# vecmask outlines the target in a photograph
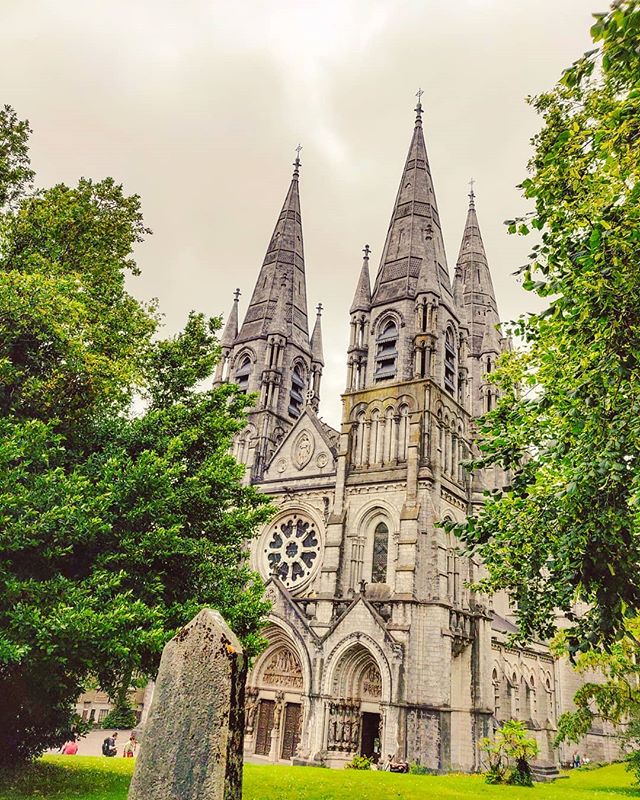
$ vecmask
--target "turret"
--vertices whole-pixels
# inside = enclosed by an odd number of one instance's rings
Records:
[[[499,322],[498,310],[490,271],[479,226],[475,205],[475,195],[472,181],[469,196],[469,207],[456,268],[454,291],[457,305],[466,318],[469,342],[471,393],[471,413],[477,417],[486,412],[491,405],[496,390],[488,387],[484,376],[494,368],[496,359],[502,349],[502,338],[496,327]]]
[[[347,391],[354,391],[360,389],[364,384],[367,366],[368,340],[371,300],[369,261],[370,248],[367,243],[363,250],[363,261],[358,282],[350,310],[350,338],[348,352],[348,366]]]
[[[248,427],[237,438],[246,445],[236,448],[236,455],[251,468],[251,480],[259,480],[277,446],[302,412],[313,371],[312,347],[308,331],[305,267],[299,192],[300,163],[299,154],[301,148],[297,148],[293,174],[282,208],[275,225],[242,326],[237,332],[237,309],[234,324],[230,318],[223,336],[223,354],[227,361],[228,376],[246,391],[258,393],[257,405],[249,414]]]
[[[221,357],[216,367],[216,371],[214,381],[214,385],[218,385],[223,382],[227,381],[229,377],[230,357],[231,352],[238,335],[238,314],[239,298],[241,294],[240,289],[236,289],[234,293],[234,299],[230,313],[224,328],[220,342],[221,346]]]
[[[311,338],[311,352],[312,356],[311,367],[311,376],[309,384],[309,389],[310,403],[316,412],[318,411],[320,398],[320,384],[324,365],[321,321],[321,317],[323,308],[320,302],[316,308],[317,314],[315,323]]]

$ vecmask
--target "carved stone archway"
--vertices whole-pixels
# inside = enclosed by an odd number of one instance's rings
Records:
[[[304,712],[306,706],[305,681],[301,660],[293,641],[278,625],[272,625],[265,631],[270,644],[255,666],[248,678],[246,696],[245,733],[245,752],[276,762],[293,758],[297,751],[301,736]]]
[[[327,740],[326,744],[328,752],[348,757],[358,753],[373,757],[375,761],[381,754],[380,746],[384,722],[381,704],[382,696],[382,677],[377,661],[370,651],[362,643],[356,643],[342,654],[334,670],[332,680],[332,695],[336,700],[329,702],[328,712]]]

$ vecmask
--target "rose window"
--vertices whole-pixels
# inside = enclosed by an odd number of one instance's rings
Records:
[[[320,548],[318,532],[314,523],[296,514],[293,514],[280,520],[271,531],[265,542],[264,551],[267,569],[269,573],[278,577],[288,589],[295,589],[303,583],[311,576],[319,556]]]

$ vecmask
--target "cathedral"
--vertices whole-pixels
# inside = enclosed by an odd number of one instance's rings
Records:
[[[358,753],[376,760],[392,755],[438,771],[480,769],[479,741],[507,719],[522,719],[540,744],[541,760],[555,763],[564,756],[552,749],[558,715],[569,706],[579,678],[540,641],[514,650],[508,636],[517,629],[507,598],[479,596],[467,587],[479,576],[480,564],[460,553],[456,540],[440,524],[476,513],[485,492],[505,480],[499,469],[469,475],[461,466],[473,451],[474,420],[494,406],[497,391],[486,379],[508,343],[497,330],[499,315],[472,190],[452,284],[423,131],[422,105],[418,102],[414,127],[377,274],[371,284],[370,249],[366,246],[349,313],[348,371],[340,430],[332,429],[318,414],[324,363],[320,306],[309,336],[298,159],[242,324],[236,296],[224,330],[216,382],[233,381],[258,399],[234,445],[235,456],[246,465],[246,479],[271,497],[279,512],[250,545],[252,565],[263,577],[272,608],[267,629],[268,646],[254,664],[247,685],[245,749],[252,760],[342,767]],[[599,761],[611,758],[613,745],[605,730],[595,728],[581,748]]]

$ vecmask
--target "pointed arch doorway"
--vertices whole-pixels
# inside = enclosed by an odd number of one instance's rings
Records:
[[[306,694],[304,690],[305,683],[300,656],[291,639],[278,626],[270,625],[266,632],[271,644],[252,670],[247,683],[246,700],[245,751],[249,754],[265,758],[273,762],[290,761],[296,754],[301,738]]]
[[[356,754],[366,756],[376,762],[382,757],[381,744],[383,737],[384,718],[381,705],[382,695],[382,680],[379,667],[372,653],[363,645],[358,642],[343,653],[335,668],[332,687],[334,697],[341,698],[329,703],[327,737],[327,750],[334,755],[347,759]]]

